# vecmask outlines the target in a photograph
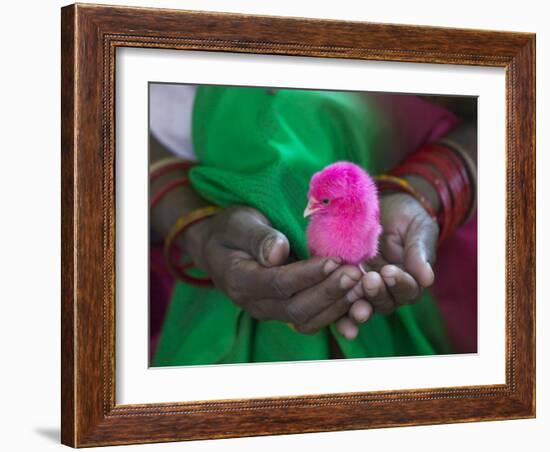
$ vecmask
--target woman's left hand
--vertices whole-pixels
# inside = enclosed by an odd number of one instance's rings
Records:
[[[423,289],[432,285],[434,281],[434,274],[432,266],[435,261],[439,227],[417,200],[408,194],[399,193],[381,194],[380,202],[381,220],[383,230],[380,240],[380,248],[379,255],[364,265],[367,271],[356,290],[363,292],[367,301],[362,300],[354,303],[350,308],[348,314],[337,321],[338,330],[346,332],[345,337],[355,337],[358,332],[357,324],[366,322],[375,311],[386,315],[392,313],[397,307],[414,302],[420,295]]]

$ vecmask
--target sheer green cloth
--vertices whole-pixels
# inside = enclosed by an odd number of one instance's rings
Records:
[[[235,204],[248,205],[260,210],[268,217],[274,226],[288,237],[293,253],[300,259],[308,258],[305,236],[306,222],[302,216],[311,175],[328,164],[338,160],[355,161],[374,175],[385,167],[384,157],[371,151],[376,147],[391,149],[393,140],[397,139],[391,131],[391,123],[369,98],[352,93],[300,90],[280,90],[275,93],[261,88],[217,87],[200,87],[197,92],[193,115],[193,139],[199,163],[190,172],[191,183],[210,202],[225,207]],[[434,300],[427,290],[415,305],[403,306],[390,316],[374,315],[372,319],[361,327],[357,339],[350,341],[339,335],[332,326],[310,336],[297,333],[284,323],[275,321],[257,321],[244,312],[219,290],[177,283],[163,327],[153,365],[164,366],[329,359],[328,335],[333,334],[345,356],[351,358],[427,355],[451,352],[441,316]]]

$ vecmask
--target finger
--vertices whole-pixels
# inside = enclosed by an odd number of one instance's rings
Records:
[[[336,321],[335,325],[338,332],[344,337],[349,340],[354,340],[357,336],[359,331],[357,325],[346,315]]]
[[[362,279],[363,288],[367,301],[369,301],[373,307],[374,311],[385,315],[390,314],[395,308],[395,303],[391,295],[387,290],[386,286],[380,274],[376,272],[368,272]]]
[[[351,304],[360,299],[364,297],[364,294],[363,287],[360,280],[346,295],[346,297],[347,301]]]
[[[343,299],[338,300],[321,312],[314,316],[309,320],[300,324],[295,324],[296,330],[304,334],[312,334],[316,333],[327,326],[335,322],[340,318],[348,313],[350,306],[349,302],[344,297]]]
[[[312,320],[305,323],[297,324],[290,321],[287,310],[283,301],[275,299],[263,299],[249,302],[243,306],[250,316],[256,319],[265,321],[270,320],[277,320],[290,324],[294,330],[304,334],[313,334],[325,327],[334,322],[343,315],[346,314],[350,306],[348,302],[344,300],[334,304],[331,308],[327,308],[323,314],[314,315]],[[332,315],[327,312],[327,309],[333,309]]]
[[[381,269],[380,274],[394,300],[398,305],[405,304],[412,302],[420,295],[421,289],[415,279],[411,275],[394,265],[386,265]]]
[[[363,269],[367,272],[371,271],[375,271],[378,272],[383,266],[387,264],[387,260],[384,259],[381,255],[377,255],[369,260],[369,261],[363,263],[362,265]]]
[[[361,282],[359,282],[342,298],[333,303],[329,304],[326,308],[315,315],[308,321],[297,327],[298,331],[308,334],[312,334],[333,323],[345,314],[355,307],[355,313],[361,321],[356,323],[362,323],[368,319],[373,309],[371,305],[364,300],[359,300],[363,293]],[[353,319],[355,317],[349,316]]]
[[[413,276],[423,288],[428,287],[432,285],[434,281],[434,273],[431,265],[435,260],[436,249],[438,237],[438,226],[433,220],[427,220],[410,231],[407,235],[405,241],[405,251],[404,262],[406,271]]]
[[[227,229],[223,234],[222,241],[226,246],[244,251],[250,255],[262,265],[268,267],[283,264],[288,257],[290,249],[288,239],[283,234],[272,227],[266,217],[256,210],[251,208],[247,208],[239,207],[231,216],[227,224]]]
[[[326,323],[331,323],[349,309],[350,302],[346,296],[351,289],[360,281],[362,273],[356,266],[342,266],[331,274],[330,276],[320,283],[314,286],[295,294],[286,306],[286,310],[289,317],[289,321],[294,324],[297,328],[309,322],[316,316],[324,311],[333,304],[337,304],[329,314],[335,312],[340,314]],[[319,318],[315,324],[319,324]]]
[[[311,259],[295,262],[291,264],[269,268],[263,267],[255,261],[248,259],[242,259],[237,261],[228,272],[229,285],[246,299],[255,300],[268,298],[282,300],[290,299],[294,294],[316,285],[323,281],[340,266],[340,261],[336,258],[325,258],[315,257]]]
[[[404,256],[404,244],[400,234],[395,231],[385,233],[381,238],[380,243],[380,254],[385,257],[386,264],[388,261],[391,262],[398,263],[403,262]],[[383,266],[380,266],[374,270],[378,270]]]
[[[348,315],[355,323],[360,324],[364,323],[368,321],[374,312],[373,306],[367,301],[363,299],[359,299],[353,303],[349,310]]]
[[[264,299],[260,300],[254,300],[244,305],[243,308],[249,315],[255,319],[263,321],[276,320],[288,323],[288,317],[280,300],[272,299]],[[293,326],[292,324],[292,329],[297,329]]]

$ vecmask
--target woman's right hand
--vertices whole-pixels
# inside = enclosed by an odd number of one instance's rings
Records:
[[[287,238],[280,232],[272,228],[267,218],[255,209],[243,206],[236,206],[225,210],[188,228],[182,238],[182,244],[194,261],[196,266],[206,271],[217,287],[253,317],[259,320],[277,320],[291,324],[298,331],[305,334],[312,334],[334,322],[348,312],[350,305],[360,297],[360,292],[350,290],[361,280],[361,271],[353,266],[342,265],[337,258],[317,258],[285,264],[289,255],[289,244]]]

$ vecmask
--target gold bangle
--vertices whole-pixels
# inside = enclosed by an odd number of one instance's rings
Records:
[[[211,285],[211,280],[208,278],[195,277],[187,273],[182,269],[178,269],[172,258],[172,249],[175,241],[184,231],[188,227],[210,216],[212,216],[222,210],[220,207],[211,205],[197,209],[178,218],[174,226],[166,236],[164,246],[164,255],[168,267],[174,275],[183,280],[192,284],[199,285]]]
[[[149,170],[150,174],[155,172],[162,168],[176,163],[185,162],[185,161],[177,157],[167,157],[161,159],[154,162],[150,165]]]
[[[379,189],[389,188],[406,193],[413,197],[420,203],[433,220],[437,221],[437,214],[425,196],[413,187],[406,179],[388,174],[381,174],[374,177]]]

